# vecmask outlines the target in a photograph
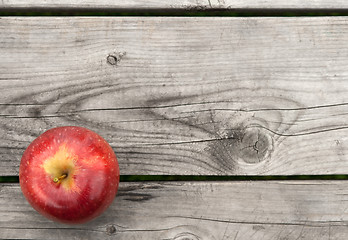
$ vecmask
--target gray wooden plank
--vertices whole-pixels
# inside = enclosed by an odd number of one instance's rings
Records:
[[[348,218],[347,206],[348,194],[348,189],[346,181],[271,181],[267,182],[173,182],[121,183],[119,193],[108,211],[98,218],[87,224],[71,226],[54,223],[41,216],[32,209],[21,194],[18,184],[0,184],[0,238],[9,239],[19,238],[24,239],[70,239],[74,238],[93,239],[173,239],[177,240],[182,239],[279,239],[346,239],[348,232],[347,224]]]
[[[196,9],[200,10],[207,9],[238,9],[261,9],[265,10],[270,9],[348,9],[348,2],[344,0],[318,0],[312,1],[290,0],[168,0],[164,1],[158,0],[153,0],[149,1],[143,0],[129,0],[125,1],[119,0],[95,0],[91,1],[79,0],[74,1],[64,0],[53,0],[49,1],[39,0],[5,0],[0,3],[0,9],[11,9],[20,8],[24,9],[29,8],[34,8],[38,9],[42,8],[61,9],[113,9],[128,10],[132,9],[139,10],[148,10],[152,9],[163,10],[171,10],[175,9],[180,10],[191,10]]]
[[[88,18],[81,17],[45,18],[8,18],[0,18],[0,175],[16,175],[22,153],[30,141],[49,128],[65,125],[79,125],[92,129],[104,137],[113,147],[119,159],[122,174],[235,175],[344,174],[348,173],[348,131],[347,127],[348,97],[347,91],[348,63],[348,17],[292,18]]]

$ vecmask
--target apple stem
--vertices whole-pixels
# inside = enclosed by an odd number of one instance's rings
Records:
[[[61,181],[63,179],[67,177],[67,174],[63,174],[63,175],[59,177],[56,177],[52,180],[56,183],[57,183]]]

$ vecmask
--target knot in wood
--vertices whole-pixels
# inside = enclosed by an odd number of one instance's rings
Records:
[[[116,233],[116,227],[113,225],[109,225],[106,227],[106,231],[108,235],[111,235]]]
[[[118,61],[117,57],[112,55],[108,55],[107,58],[107,63],[111,65],[116,65]]]
[[[177,235],[172,239],[174,240],[198,240],[202,239],[200,238],[196,235],[191,233],[185,232],[186,233],[181,233]]]
[[[253,164],[258,163],[264,160],[268,157],[270,153],[273,148],[273,141],[271,137],[264,130],[259,128],[254,127],[252,128],[246,128],[242,137],[239,144],[239,150],[240,150],[238,154],[241,159],[247,163]]]
[[[116,65],[120,62],[124,55],[126,55],[126,52],[115,52],[113,53],[108,55],[107,58],[107,63],[111,65]]]
[[[212,142],[209,147],[210,152],[222,169],[229,171],[231,170],[235,171],[239,162],[244,162],[248,164],[257,164],[261,162],[270,157],[270,155],[273,150],[273,140],[269,132],[260,127],[256,126],[241,126],[243,127],[234,128],[228,132],[227,132],[225,137],[223,137],[217,141]]]
[[[194,225],[181,225],[183,226],[179,226],[172,228],[168,231],[163,232],[163,234],[160,239],[182,240],[214,240],[216,239],[210,232],[205,229],[200,228]]]

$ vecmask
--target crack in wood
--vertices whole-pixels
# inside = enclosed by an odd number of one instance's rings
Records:
[[[287,223],[281,222],[270,222],[250,221],[240,221],[230,220],[214,219],[202,217],[182,216],[178,216],[172,215],[167,217],[171,218],[175,218],[190,219],[204,221],[215,222],[224,223],[235,224],[256,225],[259,227],[266,225],[290,226],[313,227],[318,228],[319,228],[332,226],[332,221],[324,221],[320,222],[316,221],[315,222],[311,221],[299,222],[285,222]],[[344,223],[338,221],[335,223],[341,223],[333,226],[343,226],[346,227],[347,225],[348,224]]]

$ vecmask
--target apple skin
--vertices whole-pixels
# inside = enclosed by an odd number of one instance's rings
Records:
[[[120,175],[118,162],[114,152],[108,143],[100,136],[96,133],[83,127],[68,126],[51,129],[45,132],[33,141],[24,152],[21,160],[19,172],[19,177],[21,189],[24,195],[33,208],[46,217],[55,221],[68,224],[77,224],[84,223],[93,219],[98,216],[109,207],[116,195],[118,188]]]

